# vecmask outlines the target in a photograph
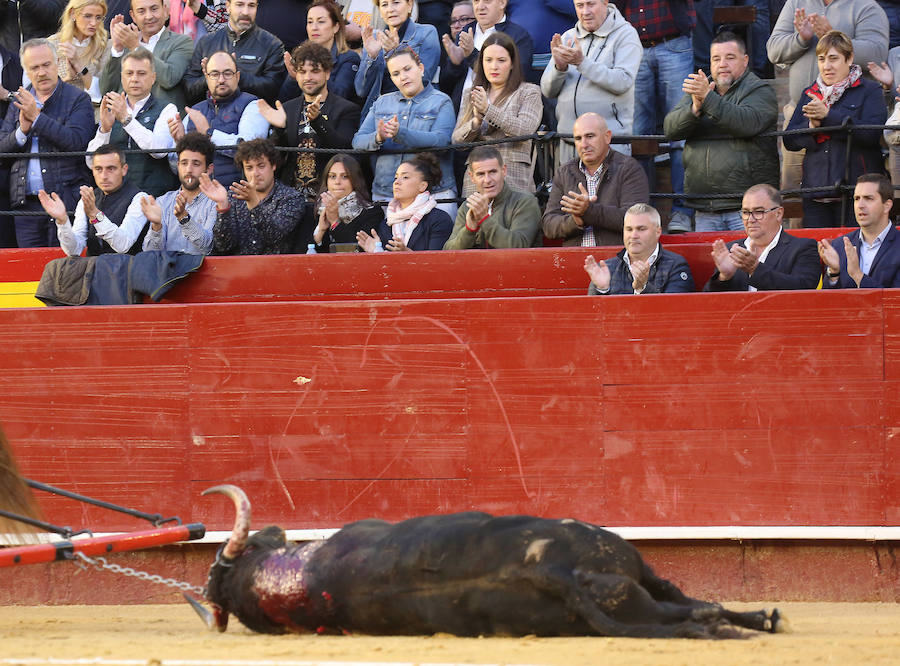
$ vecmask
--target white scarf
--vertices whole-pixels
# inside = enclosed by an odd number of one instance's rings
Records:
[[[393,200],[388,204],[386,216],[387,224],[392,228],[392,235],[396,238],[401,238],[407,244],[412,233],[422,218],[435,208],[437,202],[431,193],[426,192],[417,196],[411,204],[405,208],[400,208],[400,204],[397,200]]]

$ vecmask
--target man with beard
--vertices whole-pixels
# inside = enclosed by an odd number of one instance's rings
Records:
[[[229,193],[223,185],[204,174],[200,174],[200,190],[215,203],[218,215],[213,232],[213,253],[219,255],[241,255],[282,254],[291,252],[294,232],[303,217],[306,204],[299,192],[278,181],[275,176],[279,156],[273,143],[267,139],[255,139],[241,143],[236,152],[235,161],[243,167],[244,179],[232,184]]]
[[[216,204],[200,190],[200,177],[202,173],[208,177],[213,167],[215,147],[207,137],[194,130],[181,138],[176,146],[178,177],[182,187],[165,194],[158,199],[151,196],[143,198],[141,203],[142,211],[151,224],[143,244],[143,250],[162,250],[205,255],[211,251],[214,225],[216,220]]]
[[[276,109],[272,109],[265,101],[259,101],[261,113],[275,129],[272,137],[276,145],[307,148],[350,148],[353,137],[360,124],[360,107],[328,90],[327,84],[333,64],[332,53],[319,44],[307,40],[292,52],[293,65],[302,95],[284,103],[276,102]],[[313,200],[317,193],[319,177],[331,156],[327,154],[301,153],[289,153],[279,176],[283,182],[301,191],[308,200]]]
[[[169,121],[169,130],[173,138],[178,142],[187,131],[196,130],[209,137],[215,146],[233,146],[242,141],[267,137],[269,124],[260,113],[256,96],[240,91],[239,86],[242,76],[232,55],[226,52],[218,52],[211,55],[207,62],[205,70],[210,98],[185,109],[187,117],[182,124],[179,114]],[[217,150],[214,162],[216,179],[226,188],[241,177],[233,160],[234,150]]]
[[[198,40],[190,64],[184,78],[184,85],[188,103],[200,101],[205,93],[204,75],[208,70],[208,59],[217,52],[233,53],[243,81],[242,90],[273,103],[286,75],[283,44],[277,37],[255,24],[259,0],[227,0],[228,28],[207,35]]]
[[[780,176],[776,137],[758,135],[776,130],[778,107],[774,88],[754,74],[748,66],[749,60],[743,40],[732,32],[722,32],[713,39],[710,49],[712,80],[702,71],[688,76],[682,86],[685,95],[665,118],[664,129],[669,140],[686,140],[683,154],[685,194],[711,193],[719,195],[734,194],[733,198],[687,199],[686,204],[695,210],[695,231],[744,230],[744,225],[739,210],[741,206],[741,193],[752,185],[763,183],[778,187]]]

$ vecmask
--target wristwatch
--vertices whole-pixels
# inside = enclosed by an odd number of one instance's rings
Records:
[[[189,213],[185,212],[184,216],[182,218],[178,219],[178,221],[180,225],[184,225],[190,220],[190,216]]]
[[[128,125],[133,119],[133,114],[128,114],[125,119],[122,123],[123,127]]]

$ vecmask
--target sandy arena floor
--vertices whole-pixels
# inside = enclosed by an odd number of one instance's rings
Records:
[[[764,635],[741,641],[642,640],[636,639],[586,638],[569,639],[519,638],[462,639],[443,635],[419,638],[400,637],[264,636],[251,633],[233,619],[226,634],[209,633],[188,605],[122,606],[0,607],[0,664],[76,664],[221,665],[248,666],[252,665],[396,663],[413,664],[548,664],[572,666],[664,664],[668,665],[731,664],[877,664],[900,663],[900,604],[785,603],[777,606],[790,617],[794,634]],[[772,604],[731,604],[734,609],[768,607]]]

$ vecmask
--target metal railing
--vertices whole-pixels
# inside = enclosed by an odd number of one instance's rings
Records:
[[[412,154],[426,152],[436,153],[469,151],[475,147],[525,141],[533,141],[533,158],[540,180],[536,188],[536,195],[544,202],[549,192],[554,170],[555,152],[560,140],[572,140],[572,135],[551,131],[539,131],[531,134],[465,143],[457,143],[446,146],[402,149],[380,149],[376,151],[348,148],[310,148],[278,146],[277,150],[282,153],[345,154],[360,156],[376,156],[382,154]],[[823,193],[833,193],[841,198],[842,218],[846,217],[854,184],[849,182],[854,133],[900,129],[898,125],[855,125],[848,118],[841,125],[836,126],[767,132],[759,134],[754,138],[776,138],[791,135],[820,134],[846,134],[845,166],[843,178],[832,186],[781,190],[782,195],[792,197]],[[744,192],[714,193],[684,193],[650,192],[651,200],[679,199],[692,200],[740,199]],[[83,158],[94,153],[87,151],[61,151],[57,152],[25,153],[0,153],[0,164],[6,159],[58,159],[76,157]],[[657,145],[657,155],[671,151],[670,141],[663,135],[617,135],[612,138],[613,144],[632,144],[638,141]],[[5,210],[0,210],[0,215],[35,216],[41,217],[46,213]],[[159,149],[126,149],[124,154],[159,153]],[[734,140],[732,135],[704,136],[703,140]],[[238,145],[216,147],[217,151],[234,150]],[[462,202],[462,198],[440,200]],[[160,166],[169,167],[163,157]],[[652,157],[652,153],[644,153],[641,157]],[[388,202],[375,202],[384,205]]]

